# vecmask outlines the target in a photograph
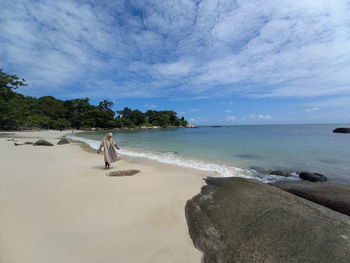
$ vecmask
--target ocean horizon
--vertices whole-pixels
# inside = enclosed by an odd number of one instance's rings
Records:
[[[287,124],[255,125],[202,125],[195,129],[184,129],[180,128],[144,130],[116,131],[112,132],[118,144],[122,155],[149,159],[163,163],[170,164],[212,172],[225,177],[233,176],[237,177],[252,178],[266,183],[281,180],[300,180],[297,173],[302,171],[317,172],[326,175],[329,183],[350,184],[349,162],[350,158],[350,138],[348,134],[337,134],[331,132],[336,128],[345,124]],[[91,131],[68,136],[72,138],[85,142],[93,148],[97,149],[101,140],[107,131]],[[271,170],[279,170],[291,172],[292,177],[284,177],[267,174]]]

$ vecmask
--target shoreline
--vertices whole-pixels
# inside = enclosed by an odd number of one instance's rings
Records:
[[[286,181],[290,182],[295,181],[308,181],[308,179],[301,178],[299,175],[303,170],[298,171],[293,169],[273,168],[265,168],[258,166],[243,167],[235,166],[231,166],[225,163],[213,162],[206,160],[197,159],[181,156],[175,156],[174,160],[166,158],[163,160],[161,155],[157,153],[148,151],[143,149],[138,149],[123,147],[121,154],[126,162],[132,162],[158,166],[164,166],[165,169],[188,169],[194,172],[203,172],[207,173],[212,177],[237,177],[251,179],[259,181],[263,183],[272,184],[282,181]],[[56,130],[43,130],[39,131],[19,131],[22,138],[35,138],[40,139],[41,137],[35,137],[31,136],[27,137],[21,135],[27,133],[31,134],[41,132],[56,132],[63,138],[67,138],[72,142],[80,144],[82,149],[91,153],[96,153],[99,144],[99,140],[86,138],[76,134],[93,132],[95,131],[75,130],[58,131]],[[17,136],[15,131],[9,132],[0,131],[0,139],[4,135],[9,138]],[[346,185],[350,184],[347,182],[334,182],[327,179],[321,183],[327,184],[332,183]],[[313,174],[318,172],[306,172]]]
[[[2,219],[0,243],[1,253],[0,260],[6,262],[73,262],[200,262],[201,252],[195,249],[188,233],[184,209],[186,201],[200,192],[200,188],[204,185],[203,177],[213,175],[208,172],[162,164],[137,158],[127,157],[113,165],[109,171],[103,170],[103,156],[97,154],[81,142],[68,145],[56,145],[58,139],[68,133],[56,131],[37,131],[25,132],[21,131],[5,137],[0,135],[1,164],[3,168],[0,199],[2,208],[0,214]],[[54,143],[55,147],[26,145],[14,146],[14,141],[7,141],[13,137],[20,142],[38,139],[46,139]],[[119,170],[136,169],[142,171],[135,176],[114,178],[105,176],[107,172]]]
[[[298,157],[299,153],[297,152],[293,155],[286,150],[286,154],[291,158],[277,159],[267,157],[259,152],[255,153],[253,148],[248,154],[237,154],[238,150],[233,150],[231,159],[230,150],[224,149],[227,153],[225,156],[220,156],[221,153],[219,148],[213,149],[213,154],[206,152],[203,154],[195,151],[201,150],[201,146],[189,146],[191,150],[186,149],[187,146],[179,147],[170,143],[164,142],[165,136],[161,138],[160,147],[157,147],[157,142],[152,141],[154,136],[148,136],[153,144],[140,142],[138,145],[138,141],[143,136],[135,135],[135,143],[127,143],[123,138],[127,139],[129,135],[121,134],[122,142],[121,153],[130,156],[159,162],[177,166],[217,173],[218,176],[229,177],[234,176],[254,179],[266,183],[274,183],[277,181],[289,180],[294,181],[307,180],[301,174],[306,173],[321,174],[328,179],[323,183],[332,183],[350,185],[349,177],[346,176],[348,172],[342,172],[345,168],[345,164],[341,158],[339,165],[335,165],[336,162],[327,162],[327,157],[324,151],[315,151],[313,156],[308,156],[308,152],[305,153],[305,158]],[[97,149],[99,144],[99,136],[103,133],[90,134],[88,132],[81,134],[77,134],[76,138],[81,137],[77,140],[83,141],[88,144]],[[185,140],[191,138],[188,135]],[[216,158],[215,153],[220,157]],[[204,147],[204,150],[208,151],[208,149]],[[167,145],[165,148],[162,143]],[[331,157],[332,160],[337,157]]]
[[[274,174],[262,173],[260,171],[253,169],[244,167],[234,166],[224,163],[207,160],[205,160],[177,155],[171,157],[167,156],[164,157],[160,154],[142,149],[126,148],[122,147],[121,154],[130,161],[135,160],[156,165],[163,165],[174,168],[181,168],[204,172],[211,174],[210,176],[227,177],[238,177],[252,179],[260,181],[264,183],[272,183],[281,180],[300,180],[297,176],[293,175],[287,178],[279,176]],[[88,147],[96,151],[100,142],[94,139],[89,139],[82,136],[77,136],[74,134],[67,134],[67,139],[85,144]],[[83,133],[87,133],[87,131],[82,131]]]

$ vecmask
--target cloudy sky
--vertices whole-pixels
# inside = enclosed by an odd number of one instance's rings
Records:
[[[52,95],[62,99],[89,97],[94,104],[103,99],[113,100],[116,109],[126,106],[143,110],[152,109],[173,109],[195,124],[323,123],[328,122],[350,122],[350,0],[202,0],[110,0],[80,0],[1,0],[0,5],[0,67],[6,72],[24,77],[29,85],[19,90],[24,94],[34,96]]]

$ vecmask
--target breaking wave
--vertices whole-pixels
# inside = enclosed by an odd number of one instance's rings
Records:
[[[182,157],[175,152],[155,153],[153,152],[139,151],[127,149],[119,149],[120,154],[127,156],[138,158],[143,158],[155,161],[166,164],[174,165],[182,167],[195,169],[203,171],[213,172],[221,176],[226,177],[238,177],[254,179],[265,183],[269,183],[277,181],[282,179],[285,180],[299,180],[297,175],[290,177],[283,177],[274,175],[262,174],[252,169],[245,169],[224,164],[209,162],[187,158]],[[90,147],[94,149],[98,149],[100,145],[100,141],[95,140],[81,137],[73,135],[69,135],[66,137],[74,140],[83,142],[90,146]]]

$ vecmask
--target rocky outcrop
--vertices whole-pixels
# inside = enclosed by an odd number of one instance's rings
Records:
[[[337,128],[333,130],[333,133],[350,133],[350,128],[346,128],[342,127],[341,128]]]
[[[60,139],[57,143],[59,145],[70,144],[70,142],[65,138]]]
[[[107,176],[131,176],[136,174],[140,172],[140,170],[117,170],[119,171],[114,171],[107,174]]]
[[[52,146],[54,145],[46,140],[42,139],[41,139],[37,141],[32,145],[35,146]]]
[[[300,262],[333,262],[344,263],[349,261],[350,255],[350,218],[346,216],[293,195],[275,187],[251,180],[242,178],[219,178],[207,180],[207,185],[202,188],[201,193],[187,202],[185,210],[190,235],[196,247],[203,252],[202,262],[206,263],[259,262],[279,263]]]
[[[327,177],[325,175],[318,173],[305,172],[301,172],[299,175],[299,176],[301,179],[313,182],[322,182],[327,181]]]
[[[328,184],[316,184],[308,182],[298,181],[299,182],[285,181],[280,181],[273,184],[275,186],[286,191],[311,201],[327,207],[338,212],[346,214],[350,216],[350,186],[346,185]]]

